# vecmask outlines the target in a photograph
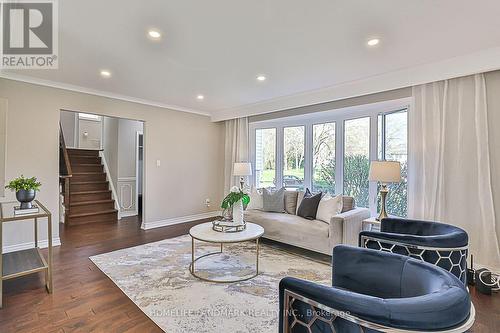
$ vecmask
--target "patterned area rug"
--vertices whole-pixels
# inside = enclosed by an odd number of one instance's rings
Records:
[[[273,246],[262,244],[260,255],[260,275],[244,282],[221,284],[201,281],[190,274],[189,269],[191,258],[191,238],[188,235],[98,255],[90,258],[144,313],[166,332],[235,332],[276,333],[278,329],[278,286],[280,279],[286,276],[293,276],[329,285],[331,277],[330,265],[311,260],[306,257],[286,252]],[[227,278],[248,276],[255,267],[255,243],[246,242],[238,244],[226,245],[222,254],[206,257],[195,267],[200,276],[215,278],[223,277]],[[196,241],[196,256],[220,250],[218,245],[205,243]]]

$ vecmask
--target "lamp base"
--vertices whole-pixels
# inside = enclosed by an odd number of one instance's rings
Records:
[[[388,216],[388,214],[386,212],[386,201],[387,195],[389,191],[386,184],[382,184],[381,187],[380,191],[381,199],[381,210],[379,215],[376,219],[377,221],[381,221],[383,218],[387,218]]]

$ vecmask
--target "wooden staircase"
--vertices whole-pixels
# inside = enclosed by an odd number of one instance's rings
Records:
[[[112,222],[116,222],[118,217],[118,212],[115,208],[115,202],[112,198],[112,194],[109,188],[109,184],[99,154],[99,150],[71,149],[67,148],[67,153],[72,170],[72,174],[69,189],[69,197],[66,221],[67,225],[75,225],[91,223]]]

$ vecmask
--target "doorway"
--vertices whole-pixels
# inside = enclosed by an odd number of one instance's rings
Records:
[[[61,209],[64,216],[63,222],[69,225],[102,222],[115,222],[119,220],[136,221],[141,225],[143,213],[144,143],[144,122],[137,120],[107,116],[96,114],[61,110],[60,118],[61,132],[72,175],[64,181],[70,183],[67,191],[65,185],[61,187]]]

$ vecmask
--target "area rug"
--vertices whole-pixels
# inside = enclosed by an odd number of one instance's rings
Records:
[[[139,308],[165,332],[239,332],[278,333],[278,287],[280,279],[287,275],[329,285],[331,277],[331,269],[329,265],[303,256],[284,251],[274,246],[262,244],[260,254],[260,275],[244,282],[221,284],[201,281],[190,274],[189,269],[191,258],[191,240],[188,235],[94,256],[90,258]],[[255,266],[255,243],[249,242],[224,246],[223,254],[206,257],[196,266],[200,276],[212,278],[244,276],[251,273]],[[198,256],[203,254],[220,250],[218,245],[205,243],[196,241],[196,252]]]

